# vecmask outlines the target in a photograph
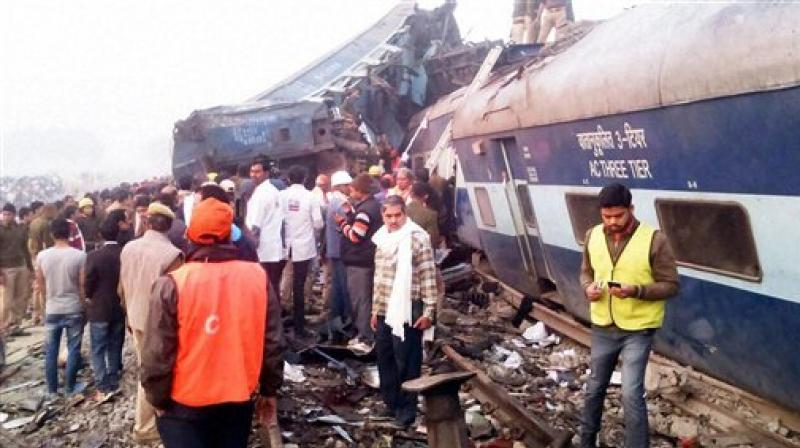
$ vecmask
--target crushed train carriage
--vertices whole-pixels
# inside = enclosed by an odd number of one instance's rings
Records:
[[[437,98],[454,90],[470,80],[492,43],[464,44],[453,14],[455,2],[450,1],[432,11],[418,9],[413,1],[403,0],[375,24],[351,40],[281,82],[244,103],[195,111],[187,118],[176,123],[174,131],[173,174],[179,177],[187,175],[199,177],[209,171],[233,173],[238,165],[246,164],[260,154],[283,166],[299,162],[308,166],[312,172],[330,172],[346,167],[353,169],[378,162],[388,148],[400,148],[404,142],[410,117]]]

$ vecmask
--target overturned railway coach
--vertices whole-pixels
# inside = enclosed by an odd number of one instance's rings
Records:
[[[789,4],[741,4],[655,5],[638,6],[600,25],[562,53],[498,72],[454,110],[451,144],[456,157],[458,229],[463,241],[484,251],[499,278],[525,293],[537,294],[554,287],[567,311],[588,322],[588,304],[578,280],[585,231],[600,221],[596,196],[601,187],[616,180],[632,187],[636,216],[665,232],[677,256],[682,287],[680,295],[668,302],[665,323],[656,340],[656,351],[800,412],[800,265],[796,258],[800,252],[800,65],[800,6]]]

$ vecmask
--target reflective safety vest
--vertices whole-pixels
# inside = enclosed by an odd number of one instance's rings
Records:
[[[607,281],[613,281],[630,285],[648,285],[654,282],[650,260],[650,251],[655,229],[643,223],[640,223],[620,255],[616,263],[613,262],[601,224],[594,227],[587,242],[590,261],[594,272],[594,281],[602,283],[603,291],[599,300],[590,303],[592,323],[599,326],[608,326],[613,324],[622,329],[631,331],[661,327],[664,315],[665,300],[641,300],[634,298],[621,298],[609,296]]]
[[[178,351],[173,373],[172,399],[180,404],[197,407],[230,402],[243,402],[249,400],[257,387],[262,364],[267,312],[267,283],[265,271],[256,263],[233,260],[224,262],[189,262],[170,274],[174,280],[177,291]]]

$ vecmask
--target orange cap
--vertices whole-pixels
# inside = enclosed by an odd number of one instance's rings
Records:
[[[230,236],[233,219],[233,210],[229,205],[213,198],[207,198],[199,203],[193,210],[189,227],[187,231],[187,236],[192,242],[202,245],[209,245],[221,242],[227,241]]]

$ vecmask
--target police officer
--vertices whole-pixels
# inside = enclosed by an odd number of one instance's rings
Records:
[[[631,192],[627,187],[615,182],[603,188],[599,195],[600,211],[602,223],[587,231],[580,279],[590,304],[592,328],[591,355],[591,375],[587,385],[581,440],[581,447],[595,447],[600,429],[604,398],[611,377],[620,356],[623,364],[622,371],[623,404],[625,420],[625,446],[629,448],[649,447],[649,432],[644,391],[644,375],[651,348],[654,332],[662,325],[665,309],[665,300],[678,294],[679,283],[675,260],[665,235],[635,218]]]

